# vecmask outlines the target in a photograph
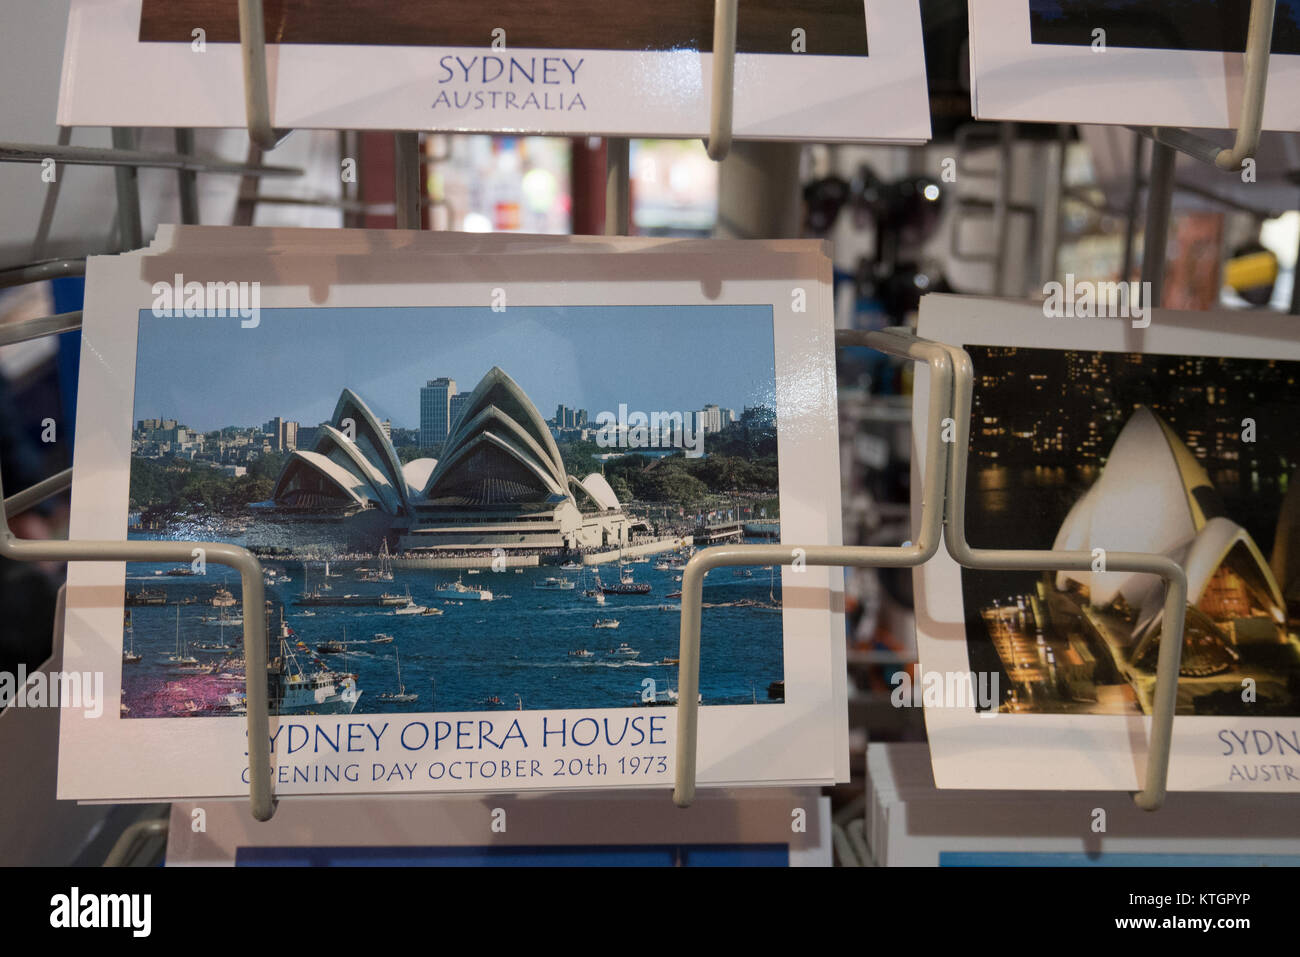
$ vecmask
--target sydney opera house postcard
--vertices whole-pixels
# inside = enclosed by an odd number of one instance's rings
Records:
[[[1188,596],[1177,690],[1170,786],[1174,790],[1300,790],[1300,436],[1293,427],[1300,400],[1300,337],[1276,316],[1155,311],[1145,329],[1121,319],[1046,318],[1038,305],[929,296],[922,305],[920,334],[965,347],[975,368],[966,495],[966,533],[973,547],[1091,551],[1092,569],[1043,573],[960,569],[945,551],[917,574],[920,677],[937,780],[942,787],[1125,789],[1138,786],[1145,764],[1159,650],[1166,639],[1163,583],[1157,576],[1106,571],[1107,551],[1149,552],[1175,560],[1187,574]],[[945,697],[964,686],[967,700]]]
[[[715,4],[702,0],[667,0],[651,5],[625,0],[512,0],[482,5],[449,0],[380,0],[327,4],[302,0],[267,0],[265,10],[271,121],[277,128],[403,129],[554,134],[693,137],[708,135]],[[930,128],[919,5],[915,0],[748,0],[737,20],[734,119],[736,138],[919,143],[929,139]],[[241,127],[246,125],[237,7],[222,0],[72,0],[65,53],[59,122],[74,125]]]
[[[1200,127],[1230,129],[1238,125],[1243,93],[1244,55],[1251,0],[971,0],[972,108],[978,119]],[[1270,91],[1290,90],[1300,78],[1300,0],[1277,0],[1267,83]],[[1300,105],[1289,95],[1266,96],[1263,120],[1265,130],[1300,131]]]
[[[61,787],[68,797],[128,798],[230,794],[246,790],[246,616],[266,615],[270,662],[265,672],[280,793],[663,786],[672,775],[683,567],[701,549],[743,542],[828,542],[837,505],[833,337],[819,245],[790,257],[751,243],[747,255],[673,257],[610,253],[477,257],[442,254],[387,260],[383,281],[337,280],[365,273],[367,258],[280,257],[272,267],[226,256],[96,258],[90,268],[73,536],[234,542],[262,558],[267,607],[245,608],[238,574],[194,550],[192,562],[74,565],[69,580],[67,667],[105,672],[111,714],[64,717]],[[769,567],[714,570],[704,582],[700,782],[834,781],[843,707],[835,708],[834,604],[828,570]],[[128,757],[157,749],[170,756],[146,769]],[[107,778],[96,752],[122,756]],[[276,283],[246,282],[263,267]],[[311,276],[328,277],[324,298]]]

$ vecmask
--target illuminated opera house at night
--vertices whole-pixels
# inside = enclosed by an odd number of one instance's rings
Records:
[[[403,464],[373,413],[356,393],[345,388],[327,425],[321,426],[313,450],[293,450],[279,474],[270,500],[255,505],[267,543],[288,547],[321,546],[373,553],[385,538],[400,552],[414,555],[500,549],[530,552],[625,545],[633,525],[604,477],[596,472],[580,480],[568,474],[547,424],[520,386],[498,367],[492,367],[469,396],[451,428],[438,459],[421,458]]]
[[[1228,517],[1204,469],[1173,430],[1147,407],[1138,408],[1122,429],[1098,478],[1067,514],[1052,549],[1144,552],[1164,554],[1186,569],[1188,600],[1177,702],[1180,713],[1234,713],[1240,710],[1243,678],[1254,678],[1258,699],[1255,713],[1294,708],[1300,695],[1300,644],[1288,625],[1287,605],[1275,574],[1247,530]],[[1151,712],[1158,652],[1164,628],[1164,582],[1154,575],[1090,570],[1048,573],[1033,594],[995,602],[980,611],[1013,688],[1007,706],[1010,710],[1114,713]]]

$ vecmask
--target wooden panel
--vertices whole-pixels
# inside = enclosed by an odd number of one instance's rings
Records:
[[[708,0],[494,0],[490,3],[462,0],[265,0],[266,37],[273,43],[489,47],[494,28],[503,28],[510,48],[637,50],[711,49],[714,4]],[[806,32],[806,53],[819,55],[866,56],[867,42],[863,0],[741,0],[737,32],[737,50],[744,53],[791,53],[792,33],[798,27]],[[191,42],[193,28],[204,28],[208,43],[239,42],[236,0],[143,0],[140,40],[146,42]]]

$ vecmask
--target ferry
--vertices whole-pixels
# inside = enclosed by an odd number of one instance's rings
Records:
[[[543,590],[575,590],[576,584],[571,580],[560,577],[548,577],[534,582],[534,589]]]
[[[484,586],[473,586],[465,585],[459,576],[455,582],[450,582],[436,588],[433,593],[435,597],[443,599],[489,601],[493,600],[493,593]]]
[[[167,603],[165,591],[159,590],[152,590],[142,587],[137,593],[127,592],[125,598],[125,604],[129,606],[161,606]]]
[[[215,607],[231,607],[236,606],[237,602],[234,596],[228,589],[219,586],[216,590],[209,603]]]
[[[630,567],[625,566],[621,569],[619,584],[602,586],[602,591],[606,594],[648,594],[651,590],[650,584],[634,582],[633,572]]]

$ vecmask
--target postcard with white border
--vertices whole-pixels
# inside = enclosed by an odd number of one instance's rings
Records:
[[[667,786],[673,777],[681,568],[693,550],[738,540],[828,543],[839,500],[832,329],[819,244],[799,255],[693,256],[614,254],[310,258],[98,257],[89,264],[72,526],[73,537],[234,541],[260,555],[267,578],[274,781],[279,794]],[[59,796],[91,800],[238,795],[247,791],[242,606],[236,574],[199,556],[190,564],[74,564],[70,569],[64,670],[105,673],[104,714],[63,713]],[[839,612],[829,569],[766,568],[714,570],[704,582],[699,777],[702,785],[835,781],[847,732],[832,631]],[[213,289],[227,297],[224,310],[203,299]],[[260,281],[254,305],[239,284]]]
[[[709,135],[714,4],[705,0],[664,0],[651,6],[627,0],[568,0],[552,3],[512,0],[482,6],[441,0],[367,0],[325,6],[302,0],[265,3],[270,119],[275,128],[409,130],[627,136],[700,137]],[[741,4],[738,15],[733,130],[737,139],[920,142],[930,138],[929,108],[918,0],[768,0]],[[76,126],[244,127],[247,123],[236,7],[221,0],[72,0],[66,42],[58,122]]]
[[[939,788],[1136,789],[1144,781],[1159,649],[1164,635],[1164,585],[1157,576],[1106,571],[1108,550],[1166,555],[1186,569],[1189,590],[1169,776],[1171,790],[1300,791],[1300,438],[1294,423],[1300,396],[1300,336],[1293,319],[1279,314],[1153,311],[1140,318],[1047,318],[1043,304],[929,295],[922,300],[918,332],[924,337],[964,347],[973,359],[974,381],[966,507],[968,541],[975,547],[1091,551],[1091,570],[1045,573],[962,569],[944,550],[916,573],[919,681]],[[916,445],[924,456],[925,403],[928,379],[917,385]]]
[[[970,30],[972,113],[978,119],[1234,129],[1240,122],[1244,79],[1244,53],[1251,0],[970,0]],[[1264,130],[1300,131],[1300,101],[1291,93],[1300,79],[1300,0],[1277,0],[1263,121]]]

